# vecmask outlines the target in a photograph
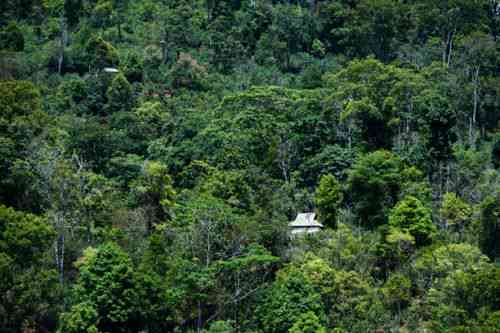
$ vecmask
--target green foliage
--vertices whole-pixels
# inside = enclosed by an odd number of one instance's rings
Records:
[[[311,48],[315,33],[315,27],[314,20],[309,11],[303,10],[298,6],[289,6],[281,4],[273,8],[272,15],[272,24],[269,30],[271,37],[274,42],[274,56],[279,59],[279,63],[285,70],[289,70],[291,65],[290,61],[290,57],[292,53],[308,50]]]
[[[139,55],[135,54],[130,54],[122,63],[123,71],[128,81],[132,83],[137,82],[141,82],[143,79],[144,65],[142,60]]]
[[[307,1],[247,0],[134,0],[0,0],[0,332],[154,332],[496,332],[499,316],[498,229],[500,78],[497,41],[500,37],[498,1],[480,0],[311,0]],[[327,228],[305,237],[290,238],[289,222],[300,212],[315,212]]]
[[[209,329],[204,332],[208,333],[231,333],[235,332],[235,330],[233,326],[234,325],[232,321],[217,321],[211,324]]]
[[[119,64],[119,57],[116,49],[109,43],[99,36],[95,36],[86,43],[85,50],[87,58],[87,62],[90,69],[99,71],[106,67],[110,67],[115,66]]]
[[[498,169],[500,166],[500,139],[495,142],[495,143],[492,150],[492,160],[495,167],[496,168]]]
[[[494,259],[500,255],[500,246],[499,242],[500,238],[500,203],[498,195],[496,196],[489,196],[481,203],[481,220],[480,218],[481,227],[479,237],[479,244],[481,249],[484,254],[493,259]]]
[[[15,22],[11,22],[4,28],[0,30],[0,50],[5,50],[15,52],[19,52],[23,51],[25,46],[25,42],[23,34]]]
[[[74,288],[74,295],[73,304],[68,312],[63,314],[61,318],[61,332],[95,332],[104,331],[125,332],[135,326],[134,321],[139,300],[137,296],[136,283],[133,271],[132,263],[128,255],[115,244],[107,243],[95,248],[88,248],[78,263],[79,271],[79,276]]]
[[[71,307],[71,312],[62,314],[61,322],[62,322],[59,332],[75,332],[96,333],[101,332],[97,329],[96,325],[98,322],[98,313],[93,304],[85,303],[80,303]]]
[[[316,314],[321,320],[324,316],[324,310],[320,301],[321,297],[314,289],[312,284],[308,278],[298,270],[291,267],[290,269],[281,271],[278,275],[277,280],[266,294],[261,305],[257,311],[258,318],[261,323],[264,332],[282,332],[292,328],[293,325],[301,315],[310,311]]]
[[[82,78],[78,76],[65,76],[65,80],[62,81],[57,88],[56,96],[57,98],[57,103],[56,108],[62,111],[73,110],[78,114],[82,114],[88,111],[86,106],[84,102],[88,95],[88,91],[87,82]]]
[[[51,310],[56,307],[59,290],[55,272],[48,267],[45,260],[47,252],[53,243],[55,236],[54,229],[48,224],[46,219],[34,215],[28,214],[0,205],[0,323],[0,331],[6,332],[21,331],[24,326],[51,329],[49,321],[55,319]]]
[[[25,200],[21,192],[28,190],[21,182],[12,177],[14,166],[17,160],[24,158],[30,143],[36,136],[41,134],[48,124],[48,118],[46,114],[41,111],[42,101],[39,90],[30,81],[0,81],[0,141],[1,145],[0,164],[0,172],[1,178],[0,195],[3,199],[3,202],[9,205],[21,205]]]
[[[289,332],[292,333],[324,333],[326,332],[325,328],[321,324],[319,318],[312,312],[307,312],[299,317],[298,319],[290,329]]]
[[[312,47],[312,51],[314,55],[320,58],[324,57],[326,53],[326,50],[324,45],[320,40],[316,39],[313,42]]]
[[[440,215],[447,225],[455,229],[461,234],[464,228],[471,219],[472,212],[472,208],[468,204],[463,201],[454,193],[446,193],[443,197],[442,204],[440,210]]]
[[[357,56],[366,56],[372,54],[376,55],[378,59],[386,61],[394,57],[393,53],[398,43],[404,39],[404,35],[408,34],[408,23],[404,13],[408,10],[404,4],[386,0],[367,0],[365,1],[360,1],[352,14],[352,18],[346,23],[346,26],[335,30],[335,33],[342,38],[340,44],[347,48],[347,52]]]
[[[399,311],[408,304],[411,298],[411,282],[406,276],[399,274],[392,274],[383,286],[382,290],[385,300],[392,309],[396,311]]]
[[[399,228],[408,232],[415,238],[416,245],[419,246],[427,245],[431,242],[437,231],[437,229],[432,221],[431,214],[431,210],[423,205],[421,201],[416,198],[411,196],[407,196],[392,209],[389,216],[389,225],[396,228]]]
[[[126,147],[124,142],[122,142],[124,135],[117,131],[108,131],[102,126],[97,118],[74,118],[68,120],[66,129],[71,137],[67,142],[68,149],[75,152],[84,159],[93,170],[97,172],[101,172],[106,169],[106,164],[113,155],[120,151],[127,151],[130,147]]]
[[[172,68],[168,75],[171,82],[172,87],[176,89],[182,88],[186,88],[196,90],[202,90],[204,86],[204,81],[206,74],[206,69],[197,62],[192,56],[188,54],[182,53],[176,63]]]
[[[82,0],[65,0],[64,3],[64,13],[67,19],[70,26],[75,26],[79,21],[81,16],[86,14],[85,11],[84,5],[84,1]]]
[[[111,1],[99,1],[93,9],[91,18],[91,22],[94,27],[99,28],[104,28],[109,27],[113,24],[111,19],[112,17],[113,6]]]
[[[299,168],[302,177],[303,177],[307,184],[311,183],[316,184],[323,175],[330,174],[334,175],[339,181],[346,181],[348,171],[355,161],[355,157],[356,152],[351,149],[343,147],[339,145],[327,145],[321,149],[318,153],[302,163]]]
[[[0,84],[0,105],[2,122],[8,122],[12,121],[13,117],[28,115],[35,111],[39,110],[41,107],[41,98],[39,90],[31,82],[25,81],[2,81]]]
[[[494,313],[488,314],[486,319],[480,318],[482,319],[478,320],[479,324],[479,330],[482,332],[493,332],[497,331],[500,323],[499,321],[500,319],[500,315],[499,311],[495,311]]]
[[[353,271],[335,271],[334,289],[332,306],[329,310],[329,314],[332,323],[336,326],[348,329],[356,329],[357,323],[346,320],[350,313],[356,320],[361,321],[366,319],[370,312],[376,311],[377,301],[373,296],[370,282],[359,274]]]
[[[417,283],[423,290],[431,286],[440,286],[448,276],[457,272],[473,272],[480,269],[489,262],[488,258],[482,254],[478,247],[467,244],[462,243],[458,244],[443,245],[436,248],[432,247],[426,249],[416,260],[412,268],[416,271]]]
[[[450,102],[438,89],[426,89],[415,99],[417,111],[422,114],[424,140],[431,157],[438,161],[443,160],[450,156],[452,145],[456,139],[456,135],[451,130],[454,126],[456,122],[456,115],[451,107]]]
[[[355,229],[348,225],[344,224],[339,224],[336,230],[328,234],[330,238],[318,251],[322,258],[324,258],[330,262],[333,267],[347,271],[356,271],[365,274],[372,267],[374,258],[370,255],[373,251],[377,240],[376,235],[364,235],[367,237],[360,237]]]
[[[132,87],[128,81],[123,74],[117,74],[113,79],[109,88],[108,89],[106,94],[108,102],[106,108],[110,114],[119,111],[128,111],[132,108],[133,102],[133,96]]]
[[[116,157],[111,159],[108,164],[108,168],[107,173],[109,177],[114,179],[121,187],[125,187],[134,179],[138,177],[141,172],[144,161],[142,157],[135,155],[131,154],[123,157]]]
[[[205,17],[200,17],[199,13],[190,1],[180,0],[182,1],[173,2],[169,3],[167,8],[159,15],[161,21],[163,33],[163,42],[167,52],[165,55],[167,59],[179,53],[180,50],[186,50],[191,47],[195,47],[199,45],[202,34],[201,30],[203,25],[207,24]]]
[[[231,311],[237,316],[246,312],[246,307],[250,306],[255,302],[257,298],[251,296],[254,290],[271,279],[269,272],[272,267],[276,267],[279,262],[279,258],[274,256],[262,246],[255,244],[251,244],[244,249],[242,255],[238,257],[234,257],[227,260],[219,260],[216,264],[219,273],[217,277],[222,288],[219,289],[219,298],[226,300],[228,302],[233,302],[234,306]]]
[[[131,184],[132,193],[136,203],[143,206],[151,212],[151,220],[147,222],[148,230],[152,231],[153,225],[165,222],[171,218],[171,209],[174,205],[175,191],[172,186],[172,182],[170,176],[168,175],[166,166],[159,162],[155,161],[148,161],[143,164],[141,173]]]
[[[316,191],[315,200],[316,206],[318,210],[318,216],[321,222],[328,226],[335,228],[337,224],[337,217],[339,209],[343,199],[343,193],[340,185],[334,176],[330,175],[324,175],[321,179],[318,187]]]
[[[366,155],[358,160],[351,170],[348,179],[348,190],[355,204],[355,208],[360,218],[361,223],[369,227],[374,227],[386,223],[388,210],[396,203],[402,184],[405,180],[402,173],[404,166],[403,162],[398,156],[386,151],[377,151]]]
[[[497,310],[499,306],[500,287],[498,283],[498,279],[500,272],[499,268],[492,265],[486,265],[480,269],[472,272],[464,272],[459,270],[452,274],[446,279],[441,287],[430,290],[429,300],[433,307],[433,329],[441,329],[444,327],[453,327],[466,326],[469,319],[476,319],[480,317],[482,313],[490,313]]]
[[[237,208],[246,209],[252,208],[254,198],[252,196],[252,192],[247,180],[245,179],[244,174],[234,171],[229,171],[223,172],[216,170],[201,184],[201,191],[205,192],[215,197],[223,200],[230,205]]]
[[[415,238],[405,230],[394,228],[381,228],[381,240],[376,249],[377,259],[374,271],[378,276],[386,276],[392,270],[400,267],[408,262],[411,256],[415,251]]]
[[[337,73],[326,76],[326,84],[333,89],[332,99],[341,105],[340,120],[351,127],[355,125],[359,129],[363,144],[367,144],[370,149],[389,148],[394,128],[390,127],[394,111],[392,105],[387,98],[393,85],[399,80],[400,70],[393,66],[386,66],[375,59],[369,58],[365,60],[357,60],[350,62],[348,66]]]
[[[0,229],[1,233],[0,250],[13,258],[18,264],[27,265],[34,261],[40,260],[43,254],[43,250],[49,247],[55,235],[53,230],[44,219],[33,215],[24,214],[4,206],[0,206],[0,218],[1,224]]]
[[[137,107],[134,111],[140,126],[146,131],[146,136],[152,138],[156,138],[166,134],[170,132],[172,128],[172,116],[161,102],[145,102]]]
[[[320,65],[316,64],[311,64],[304,69],[302,80],[302,86],[307,89],[312,89],[321,87],[323,83],[322,78],[323,74],[324,74],[322,69]]]

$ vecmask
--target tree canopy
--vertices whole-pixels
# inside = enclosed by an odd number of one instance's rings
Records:
[[[199,333],[497,332],[500,322],[500,220],[500,2],[489,0],[175,0],[0,0],[0,333],[52,332],[123,333],[195,332]]]

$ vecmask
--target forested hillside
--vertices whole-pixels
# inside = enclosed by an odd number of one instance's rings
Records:
[[[231,333],[500,332],[500,249],[500,1],[485,0],[0,0],[0,333],[153,333],[168,332]],[[292,236],[289,224],[300,213],[316,212],[322,231]]]

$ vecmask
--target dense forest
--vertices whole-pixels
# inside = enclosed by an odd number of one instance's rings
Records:
[[[500,1],[490,0],[0,0],[0,333],[133,333],[137,332],[272,333],[423,332],[500,333]],[[315,212],[324,229],[316,233],[291,235],[289,223],[300,213]]]

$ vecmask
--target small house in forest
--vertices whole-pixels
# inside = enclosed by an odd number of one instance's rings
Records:
[[[106,73],[109,73],[114,74],[119,73],[119,70],[116,68],[107,67],[102,70]]]
[[[308,234],[319,232],[324,226],[316,220],[316,213],[299,213],[294,221],[290,222],[289,226],[291,230],[291,235]]]

